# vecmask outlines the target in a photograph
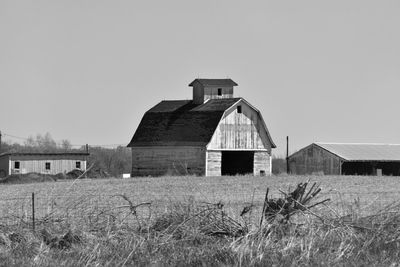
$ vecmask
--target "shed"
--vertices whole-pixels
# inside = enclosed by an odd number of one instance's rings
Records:
[[[46,174],[54,174],[67,172],[78,169],[85,171],[87,166],[87,158],[90,153],[73,152],[75,153],[23,153],[19,152],[17,153],[6,153],[0,154],[0,177],[4,177],[13,174],[24,174],[32,172]]]
[[[141,121],[128,146],[132,148],[132,176],[156,176],[170,174],[189,174],[211,176],[243,174],[262,175],[271,175],[271,149],[276,147],[259,110],[258,110],[243,98],[234,98],[233,93],[233,87],[238,85],[230,79],[196,79],[188,85],[193,87],[193,100],[180,100],[162,101],[146,112]]]
[[[290,172],[296,174],[307,174],[320,173],[330,175],[391,175],[396,176],[400,175],[400,144],[342,143],[314,143],[306,147],[289,156],[289,160]]]

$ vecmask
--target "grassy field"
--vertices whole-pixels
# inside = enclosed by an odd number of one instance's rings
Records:
[[[180,202],[189,198],[196,201],[211,202],[215,203],[221,201],[229,207],[241,206],[253,200],[254,204],[262,205],[266,189],[270,188],[271,195],[279,197],[279,189],[285,191],[301,182],[310,181],[319,183],[322,189],[321,197],[332,198],[332,205],[351,205],[356,202],[365,207],[371,212],[394,201],[400,200],[400,177],[344,176],[285,176],[255,177],[238,176],[234,177],[171,177],[149,178],[112,179],[84,180],[26,184],[0,185],[0,201],[6,199],[23,198],[30,202],[31,192],[35,193],[37,198],[47,200],[61,198],[71,200],[91,196],[101,205],[118,204],[116,195],[123,194],[136,203],[145,202],[152,202],[156,206],[163,206],[173,202]]]
[[[7,265],[38,265],[50,266],[57,264],[69,266],[98,265],[257,265],[329,265],[367,265],[371,264],[390,265],[398,260],[400,224],[400,213],[397,203],[400,197],[400,177],[326,176],[287,176],[255,177],[238,176],[234,177],[172,177],[63,181],[44,183],[0,185],[0,211],[2,230],[0,234],[0,261]],[[300,183],[308,180],[319,183],[321,188],[320,199],[331,198],[329,206],[321,206],[291,224],[273,224],[260,227],[259,222],[266,189],[270,189],[271,197],[281,197],[279,190],[286,192]],[[222,203],[227,216],[239,225],[246,226],[246,234],[240,237],[214,237],[204,233],[204,224],[214,225],[198,214],[206,203]],[[44,237],[43,230],[59,237],[67,232],[77,233],[80,241],[66,249],[55,246]],[[35,192],[36,231],[31,231],[31,193]],[[240,211],[251,203],[255,206],[249,217],[239,217]],[[384,256],[377,249],[378,244],[387,246]],[[17,233],[24,241],[14,242],[12,236]],[[133,205],[148,203],[133,210],[128,201]],[[361,233],[353,224],[364,229]],[[368,223],[365,227],[365,218],[371,218]],[[220,224],[225,222],[213,217]],[[386,223],[391,225],[390,230],[386,228]],[[343,218],[351,221],[345,223]],[[390,234],[392,241],[387,240]]]

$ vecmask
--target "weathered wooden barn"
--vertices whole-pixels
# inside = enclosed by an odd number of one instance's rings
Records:
[[[315,174],[338,175],[389,175],[396,176],[400,175],[400,144],[365,144],[333,143],[314,143],[306,147],[289,156],[289,162],[290,172],[294,174]]]
[[[4,153],[0,155],[0,177],[4,177],[13,174],[24,174],[32,172],[46,174],[54,174],[68,172],[75,169],[86,170],[88,153]]]
[[[238,85],[230,79],[196,79],[188,85],[193,87],[193,100],[162,101],[145,113],[128,147],[132,147],[132,176],[156,176],[170,174],[189,174],[213,176],[243,174],[262,175],[271,175],[271,149],[276,147],[272,140],[268,130],[260,112],[243,98],[234,98],[234,86]]]

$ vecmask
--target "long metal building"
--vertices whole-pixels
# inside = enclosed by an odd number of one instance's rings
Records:
[[[26,153],[17,152],[13,153],[6,153],[0,154],[0,177],[4,177],[13,174],[24,174],[32,172],[46,174],[55,174],[67,172],[77,169],[84,171],[86,170],[88,153]]]
[[[271,149],[275,147],[266,125],[259,111],[243,98],[235,98],[233,94],[236,83],[230,79],[196,79],[188,85],[193,87],[193,100],[185,100],[162,101],[145,113],[128,147],[132,147],[132,176],[154,176],[171,174],[175,175],[179,174],[184,175],[189,174],[213,176],[243,174],[262,175],[271,175]]]
[[[373,144],[351,143],[312,143],[312,144],[296,152],[289,156],[289,162],[290,172],[294,174],[315,174],[338,175],[383,175],[400,176],[400,144]]]

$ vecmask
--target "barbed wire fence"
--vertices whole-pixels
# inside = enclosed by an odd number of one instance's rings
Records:
[[[152,195],[145,199],[138,199],[138,195],[134,194],[81,194],[48,195],[32,192],[16,197],[0,198],[0,226],[32,228],[34,230],[49,224],[86,225],[95,228],[103,224],[106,219],[114,223],[136,225],[147,222],[156,214],[161,214],[166,211],[181,203],[194,202],[198,204],[210,204],[207,199],[174,193],[174,197],[163,195],[151,200]],[[400,196],[400,192],[382,192],[376,191],[365,193],[349,193],[331,192],[321,193],[321,198],[328,198],[332,200],[330,205],[343,213],[359,210],[369,211],[382,209],[386,206],[395,202]],[[238,194],[236,200],[220,201],[228,212],[236,213],[246,205],[251,204],[256,209],[261,209],[263,205],[263,199],[261,193],[250,200],[251,196]]]

